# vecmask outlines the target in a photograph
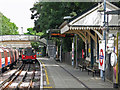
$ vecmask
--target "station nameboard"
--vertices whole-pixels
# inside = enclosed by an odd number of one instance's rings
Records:
[[[65,34],[55,33],[51,33],[51,37],[74,37],[74,34]]]
[[[105,68],[105,40],[99,40],[99,69],[103,70],[104,72]]]

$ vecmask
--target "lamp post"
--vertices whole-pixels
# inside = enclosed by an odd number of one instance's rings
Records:
[[[104,63],[105,61],[104,65],[105,67],[106,61],[106,0],[104,0],[104,10],[98,10],[98,12],[104,12],[104,16],[103,29],[103,39],[105,42],[105,44],[104,49],[105,47],[104,54]],[[105,68],[104,66],[104,71],[102,70],[100,71],[100,75],[103,80],[105,81]]]
[[[76,70],[78,67],[77,56],[77,50],[78,46],[77,48],[78,43],[77,38],[78,40],[77,34],[75,34],[76,36]]]
[[[48,56],[48,43],[49,35],[48,35],[47,39],[47,43],[46,52],[46,56]],[[49,33],[50,29],[46,30],[46,33],[49,34]]]
[[[105,48],[104,55],[105,53],[104,58],[105,63],[103,64],[106,64],[106,13],[105,15],[106,9],[106,0],[104,0],[104,21],[103,30],[104,28],[103,33],[103,40],[105,40]],[[103,76],[102,74],[103,77],[104,82],[105,80],[105,71],[101,71],[103,72]]]

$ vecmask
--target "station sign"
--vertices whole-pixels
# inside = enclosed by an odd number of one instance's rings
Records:
[[[118,36],[118,50],[120,50],[120,36]]]
[[[103,70],[104,72],[105,68],[105,40],[99,40],[99,69]]]
[[[107,48],[107,52],[110,53],[114,51],[114,39],[110,39],[109,41],[108,39]]]
[[[74,34],[65,34],[55,33],[51,33],[51,37],[74,37]]]

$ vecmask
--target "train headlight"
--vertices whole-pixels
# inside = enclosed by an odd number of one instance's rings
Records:
[[[25,57],[27,56],[22,56]]]
[[[33,57],[35,57],[34,55]]]

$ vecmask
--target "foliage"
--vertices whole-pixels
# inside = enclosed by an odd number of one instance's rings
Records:
[[[32,29],[34,28],[28,28],[27,30],[28,32],[23,34],[28,35],[37,35],[41,36],[45,33],[39,32],[37,34],[37,32]]]
[[[15,35],[13,34],[18,34],[18,30],[17,32],[18,28],[14,23],[10,22],[10,19],[9,19],[1,13],[0,14],[0,35],[13,35],[11,34]]]
[[[42,32],[40,31],[46,32],[46,30],[51,29],[59,28],[59,27],[64,20],[63,19],[64,16],[71,16],[73,17],[77,15],[85,10],[90,7],[90,3],[91,5],[94,3],[86,2],[88,3],[78,2],[36,2],[38,3],[34,4],[34,7],[30,9],[32,13],[31,19],[34,19],[35,23],[34,31],[35,29],[38,32]]]
[[[37,52],[39,48],[38,48],[40,44],[39,42],[31,42],[32,47],[33,47]]]
[[[37,32],[43,32],[44,34],[44,36],[49,37],[48,35],[50,34],[46,34],[46,30],[51,29],[58,29],[60,25],[64,22],[64,19],[62,19],[66,16],[69,16],[74,17],[78,15],[82,12],[89,8],[89,7],[95,3],[91,2],[85,2],[87,3],[79,2],[39,2],[35,3],[33,8],[30,9],[32,13],[31,15],[31,19],[34,19],[34,23],[35,25],[34,30]],[[63,43],[62,41],[63,50],[64,52],[71,51],[72,39],[70,38],[64,38],[62,39]],[[57,39],[53,38],[49,38],[52,39],[54,39],[59,47],[60,43],[61,44],[59,39],[55,38]]]
[[[41,32],[35,33],[37,32],[32,29],[34,28],[28,28],[27,30],[28,32],[23,34],[28,35],[37,35],[42,36],[44,34]],[[39,51],[39,47],[40,43],[38,42],[32,42],[31,44],[33,48],[35,48],[36,51]]]
[[[63,41],[62,43],[64,44],[62,47],[64,51],[62,52],[68,52],[72,51],[72,46],[71,42],[72,44],[72,39],[70,38],[63,38],[62,42]]]

